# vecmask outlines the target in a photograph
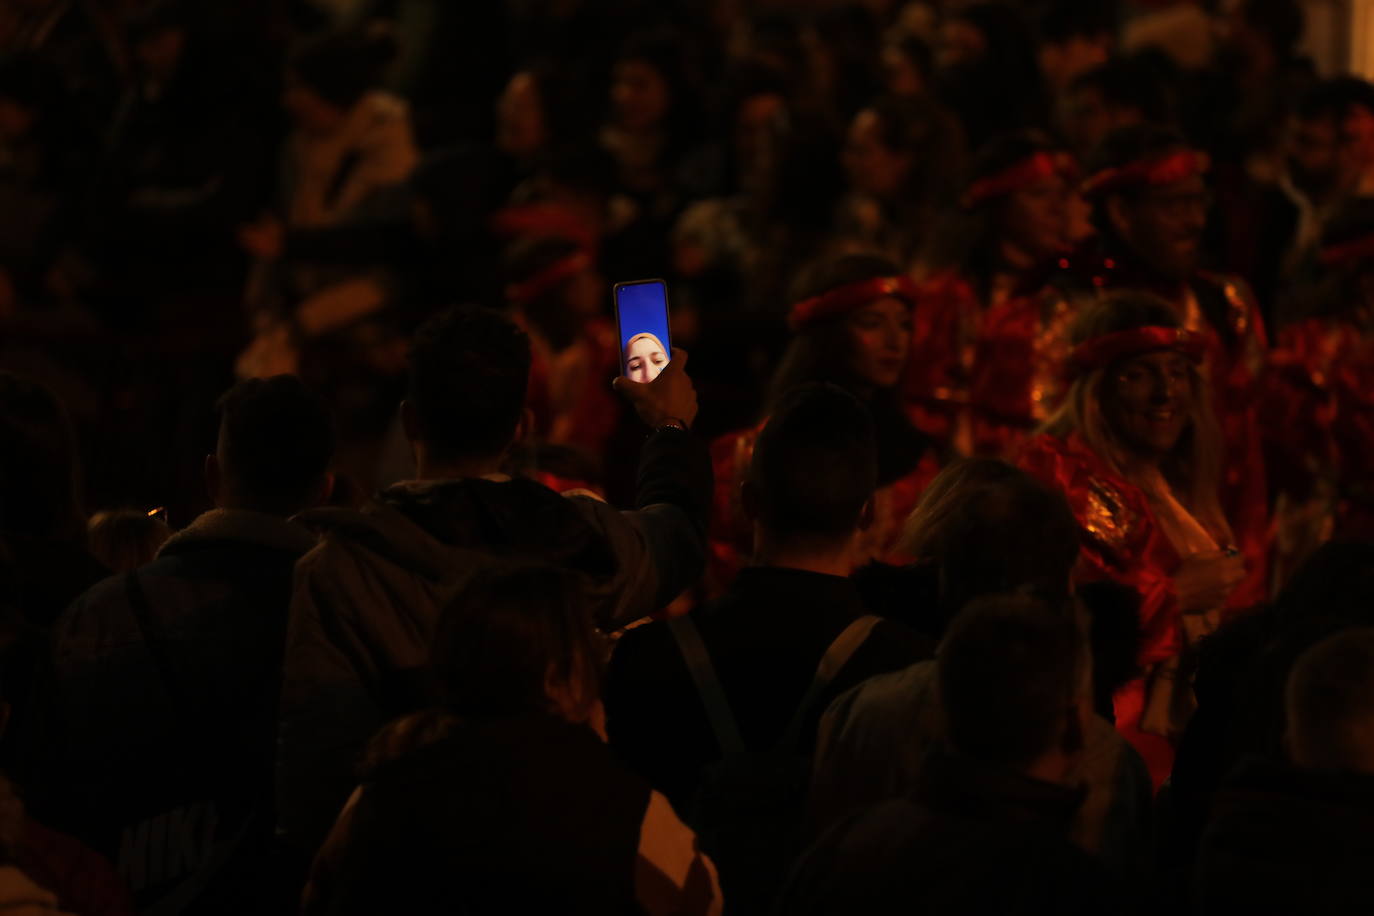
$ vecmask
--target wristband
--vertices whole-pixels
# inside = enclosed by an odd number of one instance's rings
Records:
[[[674,417],[666,417],[655,427],[655,431],[666,429],[676,429],[685,432],[690,431],[690,427],[685,421],[680,418]]]

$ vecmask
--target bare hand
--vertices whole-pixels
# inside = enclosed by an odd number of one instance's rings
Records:
[[[1244,557],[1238,554],[1222,552],[1196,554],[1183,560],[1173,578],[1175,591],[1181,610],[1185,612],[1202,611],[1224,606],[1231,593],[1245,579],[1246,573]]]
[[[673,347],[671,360],[651,383],[639,383],[622,376],[615,379],[613,385],[631,404],[644,422],[651,427],[656,428],[676,419],[690,427],[695,419],[698,408],[695,389],[685,371],[688,355],[686,351]]]

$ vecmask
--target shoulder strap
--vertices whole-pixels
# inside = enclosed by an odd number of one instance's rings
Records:
[[[779,752],[788,752],[796,746],[807,718],[826,690],[880,621],[879,617],[872,615],[864,615],[851,622],[828,647],[819,664],[815,677],[796,710],[778,745]]]
[[[701,700],[721,750],[727,756],[745,752],[745,748],[737,723],[696,625],[688,614],[668,620],[668,626],[678,645]]]
[[[133,618],[150,653],[176,717],[184,729],[197,720],[185,706],[188,698],[176,675],[164,630],[154,615],[136,570],[125,575],[125,592]]]

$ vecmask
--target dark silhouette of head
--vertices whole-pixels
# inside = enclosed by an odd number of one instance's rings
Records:
[[[1002,594],[983,597],[962,610],[948,628],[936,656],[938,688],[946,719],[946,735],[954,750],[978,760],[1014,769],[1028,769],[1047,754],[1060,751],[1070,755],[1082,747],[1082,709],[1088,692],[1091,658],[1072,602],[1049,602],[1019,594]]]
[[[334,451],[334,429],[328,406],[295,376],[281,375],[266,379],[248,379],[237,384],[222,396],[217,405],[221,419],[218,447],[211,468],[211,485],[217,503],[224,508],[247,509],[287,517],[328,497],[328,470]]]
[[[600,698],[600,679],[606,655],[605,645],[595,631],[584,585],[577,574],[554,567],[523,565],[496,568],[478,576],[445,608],[433,642],[431,663],[442,702],[459,715],[485,717],[553,712],[573,721],[584,721]]]
[[[908,523],[904,548],[920,562],[932,564],[939,572],[939,603],[947,616],[951,616],[976,597],[1028,587],[1054,599],[1068,597],[1070,573],[1079,555],[1080,529],[1062,494],[1013,466],[991,459],[966,459],[952,463],[931,483]]]
[[[523,413],[531,360],[529,338],[507,317],[494,310],[460,305],[427,321],[417,332],[410,351],[410,375],[404,417],[410,441],[422,443],[432,463],[447,463],[499,457],[513,441]]]
[[[820,544],[844,543],[858,529],[877,482],[877,461],[874,425],[866,408],[850,394],[833,385],[814,384],[798,388],[785,399],[759,435],[746,482],[745,507],[771,539],[787,543]]]
[[[1298,659],[1288,679],[1286,695],[1287,747],[1293,762],[1307,770],[1374,773],[1374,628],[1358,627],[1344,630],[1326,638],[1305,651]]]

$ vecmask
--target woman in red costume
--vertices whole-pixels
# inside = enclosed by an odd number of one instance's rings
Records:
[[[527,402],[535,418],[534,436],[539,442],[575,450],[586,470],[575,477],[594,476],[621,414],[609,384],[618,371],[618,345],[613,324],[603,315],[604,283],[590,254],[572,242],[552,237],[517,243],[508,257],[506,299],[518,324],[529,334],[533,358]]]
[[[1219,501],[1222,446],[1209,388],[1200,367],[1207,346],[1202,335],[1183,329],[1170,304],[1147,293],[1123,291],[1088,309],[1074,324],[1066,369],[1067,395],[1040,435],[1027,442],[1017,461],[1024,469],[1063,490],[1083,531],[1080,579],[1113,579],[1134,587],[1140,595],[1142,640],[1138,660],[1143,675],[1127,684],[1113,697],[1117,727],[1145,758],[1156,787],[1170,774],[1176,740],[1191,714],[1194,702],[1182,659],[1235,608],[1246,567]]]
[[[1328,538],[1374,540],[1374,198],[1357,198],[1336,213],[1325,230],[1319,255],[1324,274],[1315,289],[1302,290],[1303,313],[1280,331],[1266,377],[1263,416],[1273,480],[1280,494],[1276,514],[1281,579]]]
[[[974,160],[971,179],[963,192],[960,207],[937,236],[924,260],[932,275],[920,288],[912,357],[904,386],[913,423],[944,445],[962,454],[999,456],[1008,451],[1009,437],[1002,392],[978,377],[998,370],[984,360],[975,365],[974,353],[985,315],[999,312],[1009,300],[1033,290],[1046,278],[1045,266],[1069,248],[1077,234],[1073,233],[1076,168],[1071,158],[1038,132],[1029,131],[1006,135],[985,147]]]
[[[898,387],[909,360],[915,284],[890,261],[877,255],[847,254],[812,267],[800,280],[798,300],[789,313],[789,323],[796,334],[771,381],[768,403],[774,403],[800,384],[828,381],[849,390],[869,406],[876,425],[879,454],[879,491],[875,497],[874,520],[867,537],[868,558],[893,558],[903,524],[925,486],[940,467],[931,440],[912,425],[903,413]],[[710,591],[721,588],[746,561],[751,548],[751,528],[739,507],[739,487],[748,468],[756,438],[767,418],[754,427],[717,438],[712,447],[715,483],[711,533]]]

